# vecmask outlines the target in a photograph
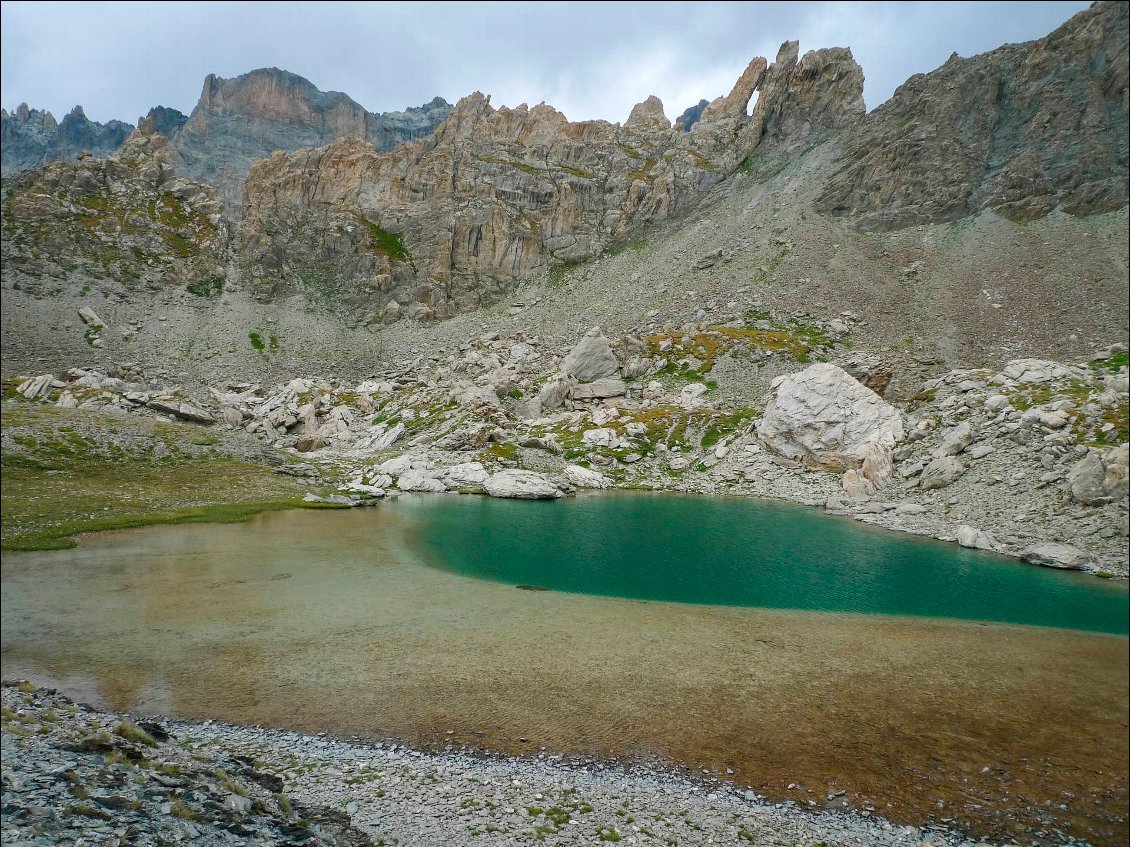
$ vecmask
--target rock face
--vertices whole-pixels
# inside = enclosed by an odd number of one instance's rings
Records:
[[[776,378],[768,397],[764,415],[757,426],[758,436],[777,452],[791,459],[802,461],[816,468],[837,472],[861,467],[873,445],[890,450],[904,437],[901,413],[837,366],[830,364],[815,364],[798,373]]]
[[[342,92],[322,92],[303,77],[274,68],[256,70],[228,80],[211,74],[205,79],[200,99],[187,120],[170,135],[170,148],[178,173],[219,188],[229,208],[240,206],[244,180],[252,165],[277,150],[292,151],[306,147],[319,147],[344,137],[366,140],[378,150],[388,150],[405,141],[428,135],[449,115],[452,107],[440,98],[403,112],[372,114]]]
[[[114,119],[104,124],[88,120],[81,106],[77,106],[58,123],[49,111],[31,109],[24,103],[12,112],[0,109],[0,172],[5,177],[30,168],[34,168],[56,160],[74,161],[80,153],[86,151],[101,156],[108,155],[117,150],[134,129],[132,125]]]
[[[954,55],[933,73],[911,77],[889,100],[865,118],[849,137],[839,170],[832,176],[816,204],[821,212],[852,217],[862,229],[888,229],[955,219],[987,209],[1019,222],[1038,218],[1057,208],[1078,215],[1114,210],[1128,203],[1127,3],[1101,2],[1075,16],[1047,37],[1027,44],[1009,45],[967,60]]]
[[[358,138],[343,138],[322,149],[274,155],[256,165],[247,180],[243,244],[248,278],[262,297],[316,283],[374,316],[386,314],[389,301],[398,302],[398,314],[426,309],[428,317],[447,317],[496,298],[516,283],[555,264],[584,260],[646,225],[692,209],[712,187],[731,174],[761,142],[768,126],[778,144],[790,139],[789,133],[833,126],[860,117],[862,75],[847,51],[816,51],[797,63],[795,44],[770,68],[763,58],[752,61],[729,95],[709,103],[689,133],[671,126],[654,97],[637,106],[623,127],[600,121],[572,123],[549,105],[494,109],[480,92],[464,98],[432,136],[382,154]],[[746,109],[755,91],[761,94],[751,116]]]
[[[5,181],[5,206],[3,218],[3,257],[5,273],[22,273],[22,286],[33,292],[50,283],[49,276],[62,274],[107,279],[129,290],[143,290],[149,286],[178,285],[204,297],[222,289],[228,237],[219,197],[210,188],[185,181],[174,175],[164,136],[134,132],[117,153],[103,160],[86,155],[74,163],[59,161],[42,168],[23,172]],[[83,321],[93,328],[94,324],[84,316]],[[45,266],[43,254],[50,256]]]

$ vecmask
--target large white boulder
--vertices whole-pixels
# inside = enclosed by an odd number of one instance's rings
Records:
[[[562,492],[545,477],[533,471],[511,469],[499,472],[488,478],[483,485],[487,494],[494,497],[525,499],[553,499],[563,496]]]
[[[609,479],[599,472],[576,465],[568,465],[563,472],[569,482],[580,488],[604,489],[608,487]]]
[[[800,372],[779,377],[772,382],[764,415],[757,425],[758,435],[767,445],[788,458],[802,461],[816,468],[837,472],[860,467],[874,446],[888,450],[905,438],[900,412],[836,365],[822,363],[813,365]]]
[[[468,462],[450,466],[446,471],[445,476],[448,486],[459,488],[481,485],[489,478],[489,474],[480,462]]]

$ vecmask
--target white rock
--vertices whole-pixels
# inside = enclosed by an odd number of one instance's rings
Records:
[[[1023,552],[1021,558],[1026,561],[1032,563],[1060,569],[1082,569],[1093,561],[1092,557],[1087,553],[1069,545],[1055,542],[1043,542],[1031,546]]]
[[[399,476],[411,469],[415,460],[413,456],[409,454],[403,454],[377,465],[374,469],[375,473]]]
[[[619,446],[620,440],[615,430],[607,428],[596,428],[587,430],[582,435],[582,442],[586,445],[596,447],[600,447],[615,448]]]
[[[956,535],[958,544],[963,547],[986,550],[994,550],[996,545],[995,539],[989,534],[968,525],[962,524],[957,529]]]
[[[425,492],[446,492],[446,487],[442,481],[435,476],[435,472],[424,469],[410,469],[402,474],[397,481],[398,488],[402,491]]]
[[[480,462],[469,462],[450,466],[445,472],[445,479],[449,486],[457,487],[478,486],[485,482],[490,475]]]
[[[971,426],[968,421],[964,421],[948,431],[943,437],[937,455],[948,456],[958,455],[973,442],[973,435]]]
[[[1002,372],[1007,377],[1019,383],[1039,383],[1076,376],[1076,370],[1052,361],[1036,359],[1022,359],[1008,362]]]
[[[845,494],[853,500],[862,501],[871,499],[876,492],[876,487],[859,469],[849,469],[843,474],[842,483]]]
[[[764,415],[757,425],[758,435],[766,444],[785,456],[824,470],[837,471],[860,467],[872,445],[890,449],[904,438],[901,413],[836,365],[824,363],[813,365],[798,373],[780,377],[773,381]]]
[[[679,395],[679,402],[682,407],[687,410],[691,410],[697,408],[703,404],[702,396],[708,391],[708,387],[702,383],[690,383],[682,388]]]
[[[485,492],[492,497],[526,499],[553,499],[563,496],[561,491],[542,475],[531,471],[516,469],[510,469],[492,475],[484,483]]]
[[[600,472],[575,465],[568,465],[563,472],[569,482],[580,488],[606,489],[610,481]]]
[[[91,307],[85,307],[78,308],[78,314],[83,323],[93,328],[102,327],[106,327],[105,323]]]
[[[616,378],[602,378],[592,382],[579,384],[572,387],[570,394],[573,400],[580,400],[601,399],[622,396],[627,393],[627,385],[623,380]]]

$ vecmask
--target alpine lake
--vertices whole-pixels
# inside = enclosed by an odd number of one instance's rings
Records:
[[[771,797],[815,808],[850,806],[909,823],[937,821],[983,836],[1036,838],[1056,831],[1099,844],[1125,843],[1128,772],[1128,595],[1126,583],[1039,567],[947,543],[890,532],[800,506],[741,498],[622,493],[536,503],[444,494],[403,496],[367,510],[266,512],[243,524],[158,526],[85,535],[76,549],[3,555],[3,678],[26,677],[86,702],[120,710],[407,742],[429,748],[458,745],[515,755],[550,753],[655,764],[728,779]]]

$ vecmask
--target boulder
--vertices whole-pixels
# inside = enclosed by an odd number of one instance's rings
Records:
[[[466,462],[449,467],[445,473],[445,481],[449,487],[462,488],[480,486],[489,478],[489,474],[480,462]]]
[[[964,474],[966,468],[963,462],[954,456],[941,456],[930,462],[922,471],[919,481],[920,487],[924,490],[939,489],[950,485]]]
[[[539,412],[549,412],[561,408],[575,381],[570,375],[566,374],[547,381],[538,392],[537,399]]]
[[[215,422],[215,418],[207,411],[193,404],[180,402],[174,400],[156,399],[150,399],[146,405],[153,410],[193,422],[208,424]]]
[[[562,370],[573,376],[582,383],[619,375],[619,364],[613,352],[609,341],[598,327],[594,327],[583,337],[566,357],[562,365]]]
[[[611,398],[625,395],[627,391],[626,383],[618,378],[603,378],[592,382],[575,385],[571,390],[571,397],[575,400],[585,400]]]
[[[1021,558],[1029,563],[1062,569],[1083,569],[1093,561],[1091,555],[1070,545],[1054,542],[1042,542],[1031,546],[1022,553]]]
[[[1128,454],[1130,454],[1130,445],[1122,444],[1104,453],[1094,449],[1073,465],[1068,474],[1068,481],[1072,497],[1077,501],[1085,505],[1101,505],[1127,496],[1128,488]]]
[[[435,472],[423,469],[410,469],[402,474],[397,481],[398,488],[402,491],[415,492],[434,492],[438,493],[446,491],[446,487],[442,481],[435,476]]]
[[[1079,375],[1071,368],[1052,361],[1036,359],[1021,359],[1008,362],[1002,372],[1004,376],[1019,383],[1039,383],[1068,378]]]
[[[861,470],[862,474],[876,489],[881,488],[893,477],[894,472],[892,452],[889,448],[872,442],[865,450]]]
[[[93,328],[106,327],[105,323],[91,307],[85,307],[78,308],[78,314],[83,323]]]
[[[758,436],[769,446],[782,455],[820,469],[838,472],[860,467],[873,445],[889,450],[905,437],[900,412],[836,365],[822,363],[813,365],[798,373],[776,378],[771,385],[764,415],[757,425]]]
[[[1085,505],[1098,505],[1110,502],[1112,498],[1106,488],[1106,469],[1102,457],[1098,451],[1090,451],[1087,455],[1073,465],[1068,474],[1068,481],[1072,497],[1077,501]]]
[[[973,441],[972,427],[968,421],[964,421],[948,431],[943,437],[937,455],[948,456],[954,456],[965,450]]]
[[[875,484],[870,480],[859,469],[849,469],[843,474],[842,483],[845,494],[853,500],[862,501],[871,499],[877,491]]]
[[[512,469],[502,471],[491,476],[484,482],[484,488],[487,494],[493,497],[524,499],[553,499],[563,496],[562,492],[545,477],[533,471]]]
[[[968,525],[962,524],[957,529],[956,537],[959,545],[963,547],[968,548],[987,550],[994,550],[996,546],[996,542],[992,535]]]
[[[568,465],[563,472],[569,482],[580,488],[606,489],[609,485],[609,480],[599,472],[576,465]]]
[[[690,383],[682,388],[679,395],[679,402],[682,407],[687,410],[692,410],[699,407],[703,404],[703,396],[708,391],[708,387],[702,383]]]
[[[620,439],[614,429],[605,428],[593,428],[585,431],[582,435],[582,442],[586,445],[592,447],[600,447],[615,448],[620,445]]]
[[[1106,473],[1104,486],[1109,495],[1114,499],[1126,498],[1130,489],[1130,445],[1123,443],[1107,452],[1104,458]]]
[[[386,460],[374,468],[374,472],[380,474],[386,474],[394,476],[399,476],[410,470],[415,460],[410,454],[402,454],[402,455]]]

